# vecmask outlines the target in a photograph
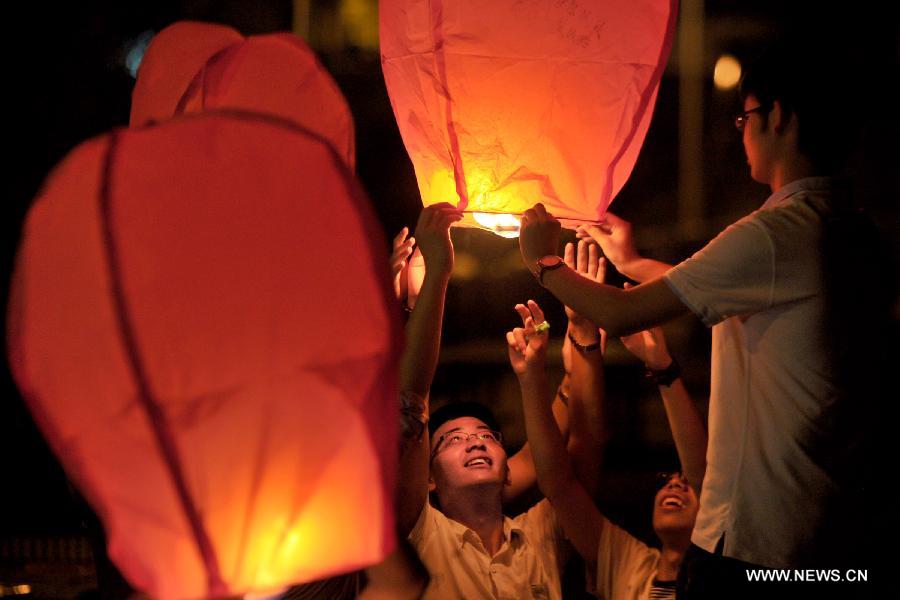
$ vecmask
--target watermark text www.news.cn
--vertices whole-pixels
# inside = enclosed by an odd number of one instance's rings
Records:
[[[848,569],[844,570],[838,569],[745,569],[748,582],[788,582],[792,583],[803,582],[841,582],[852,583],[868,581],[867,569]]]

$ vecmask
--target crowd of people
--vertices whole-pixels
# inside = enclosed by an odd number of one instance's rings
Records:
[[[539,283],[565,304],[569,321],[566,333],[567,379],[554,397],[545,367],[549,327],[540,306],[532,300],[515,307],[522,324],[506,334],[510,363],[520,383],[528,443],[515,457],[505,453],[501,428],[486,406],[454,402],[429,415],[428,394],[440,347],[443,301],[454,257],[448,228],[463,215],[450,204],[426,206],[414,232],[426,273],[407,324],[407,347],[401,370],[403,445],[398,510],[401,536],[407,537],[431,576],[425,598],[561,598],[560,573],[574,550],[585,560],[588,590],[602,599],[797,597],[798,589],[751,581],[747,573],[761,569],[866,569],[870,555],[860,511],[868,490],[866,427],[870,407],[854,363],[840,350],[853,343],[841,319],[868,311],[860,297],[836,286],[829,261],[839,253],[856,266],[872,255],[873,234],[835,175],[847,141],[823,112],[830,104],[810,89],[800,72],[803,50],[787,43],[771,48],[742,79],[743,112],[736,118],[752,178],[772,189],[761,208],[730,226],[694,256],[674,266],[640,256],[633,243],[630,224],[610,212],[604,224],[581,226],[578,245],[568,244],[559,257],[560,224],[540,203],[523,215],[520,236],[522,258]],[[619,336],[658,384],[682,468],[663,479],[653,505],[653,525],[662,547],[651,548],[608,520],[596,506],[600,455],[604,441],[602,336]],[[713,329],[709,428],[681,383],[679,366],[668,353],[659,324],[691,312]],[[504,500],[536,480],[545,499],[514,519],[504,515]],[[394,242],[394,271],[400,278],[413,248],[404,231]],[[607,261],[637,285],[621,289],[603,283]],[[819,587],[816,596],[852,597],[862,589]]]

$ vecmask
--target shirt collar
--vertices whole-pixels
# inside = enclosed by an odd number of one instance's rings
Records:
[[[508,517],[504,517],[504,521],[503,526],[505,538],[515,547],[525,539],[525,532],[517,523]]]
[[[833,189],[835,184],[833,178],[827,177],[809,177],[796,180],[782,187],[782,188],[770,195],[761,208],[763,210],[774,208],[781,204],[794,194],[801,192],[805,192],[828,191]]]
[[[503,529],[504,539],[514,548],[518,547],[525,539],[525,535],[524,530],[508,517],[504,516],[503,523]],[[464,525],[451,519],[456,533],[457,539],[461,549],[467,542],[483,549],[483,545],[477,533]]]

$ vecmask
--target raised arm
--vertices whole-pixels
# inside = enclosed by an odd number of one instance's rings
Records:
[[[705,474],[708,434],[702,417],[686,389],[680,376],[680,371],[667,350],[665,339],[662,329],[658,327],[621,338],[622,342],[628,350],[643,362],[650,373],[655,374],[669,424],[676,447],[684,476],[699,495]]]
[[[571,372],[569,401],[568,405],[570,429],[567,447],[577,477],[594,499],[598,494],[603,451],[607,438],[603,412],[604,402],[604,389],[603,340],[596,324],[566,305],[568,324],[566,333],[565,350],[568,354]],[[591,281],[604,282],[606,272],[606,261],[600,257],[596,244],[581,241],[576,245],[570,243],[565,246],[564,259],[567,266]]]
[[[522,494],[533,488],[538,483],[530,445],[527,441],[515,454],[508,459],[508,465],[510,472],[510,484],[503,487],[502,500],[504,504],[514,501]],[[569,421],[569,414],[567,406],[557,393],[552,405],[552,410],[555,421],[560,430],[564,440],[568,439]]]
[[[601,334],[593,323],[566,306],[568,322],[563,348],[563,359],[566,375],[554,398],[552,411],[573,464],[576,476],[593,497],[597,496],[603,447],[606,441],[605,423],[602,415],[604,383]],[[606,262],[599,255],[597,245],[582,241],[577,245],[567,244],[565,255],[566,264],[589,279],[602,282],[605,278]],[[526,443],[509,461],[512,484],[504,488],[504,502],[512,500],[536,483],[536,476],[530,444]],[[519,303],[515,308],[522,320],[530,316],[529,308]]]
[[[554,398],[552,412],[572,460],[576,475],[592,496],[596,497],[599,485],[599,474],[605,435],[602,416],[603,368],[598,329],[594,324],[566,307],[568,323],[563,349],[563,356],[566,375]],[[505,487],[503,494],[504,503],[513,500],[533,486],[537,481],[530,444],[526,443],[510,460],[511,485]],[[566,263],[586,277],[602,282],[605,276],[605,261],[598,256],[597,245],[580,242],[577,253],[574,244],[567,244]],[[523,320],[531,315],[528,308],[520,304],[514,307]],[[578,346],[572,344],[571,339],[575,339]]]
[[[449,232],[450,225],[462,218],[462,214],[452,205],[441,203],[424,208],[418,221],[415,236],[426,266],[426,272],[416,304],[406,325],[406,347],[401,359],[400,380],[404,440],[402,444],[398,482],[398,524],[400,535],[404,537],[411,531],[427,499],[429,442],[427,428],[423,426],[428,414],[427,398],[438,360],[445,296],[454,261],[453,248]]]
[[[577,229],[576,234],[580,239],[591,239],[597,242],[602,250],[604,255],[620,273],[637,282],[646,282],[660,277],[673,266],[666,263],[641,256],[636,250],[633,239],[631,223],[607,211],[605,221],[597,225],[582,225]]]
[[[540,277],[542,285],[565,304],[592,321],[612,335],[618,336],[630,334],[664,322],[685,313],[688,309],[662,279],[656,279],[627,290],[623,290],[589,280],[570,268],[564,267],[545,270]],[[537,276],[541,273],[537,262],[544,257],[555,256],[558,248],[560,224],[540,203],[523,214],[520,235],[520,249],[526,266]]]
[[[596,562],[597,548],[600,531],[604,521],[589,494],[575,476],[561,434],[555,423],[551,409],[552,398],[545,371],[547,331],[537,332],[535,322],[544,323],[543,313],[537,303],[528,301],[529,315],[523,319],[523,326],[506,333],[510,362],[520,382],[527,433],[541,491],[550,500],[567,535],[583,558],[591,565]]]

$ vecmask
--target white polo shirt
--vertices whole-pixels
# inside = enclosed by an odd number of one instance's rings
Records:
[[[598,543],[595,596],[601,600],[647,600],[651,598],[651,592],[658,569],[660,558],[660,551],[645,544],[602,516],[603,522]]]
[[[504,518],[503,527],[504,541],[499,551],[493,557],[488,554],[476,533],[464,525],[449,518],[426,502],[417,522],[408,538],[432,577],[423,600],[478,600],[482,599],[509,600],[561,600],[560,570],[565,554],[563,534],[548,500],[543,500],[515,519]]]
[[[675,294],[712,329],[712,363],[707,468],[692,542],[712,553],[720,537],[725,534],[724,555],[770,567],[807,566],[808,557],[815,555],[821,531],[830,523],[828,509],[841,488],[830,465],[841,463],[840,454],[846,451],[846,437],[836,413],[843,399],[835,381],[835,372],[827,346],[824,277],[826,266],[822,257],[823,221],[834,213],[837,198],[827,178],[809,178],[792,182],[768,198],[763,207],[729,227],[695,255],[669,271],[663,278]]]

